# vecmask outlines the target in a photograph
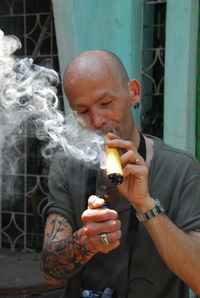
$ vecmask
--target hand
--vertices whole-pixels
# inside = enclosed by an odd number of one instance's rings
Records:
[[[87,248],[87,250],[94,253],[101,252],[106,253],[112,250],[120,245],[120,241],[119,240],[121,236],[121,223],[118,219],[118,215],[116,211],[106,208],[100,208],[104,205],[105,201],[102,199],[93,195],[89,197],[88,204],[88,209],[84,211],[82,215],[83,227],[80,231],[79,235],[80,239],[84,244]],[[102,245],[101,235],[106,233],[108,241],[108,245]]]
[[[126,141],[121,139],[117,136],[113,134],[110,134],[110,138],[107,142],[107,146],[118,148],[122,153],[120,157],[124,176],[124,180],[122,184],[117,186],[119,190],[125,198],[126,197],[133,206],[138,212],[145,212],[153,207],[154,207],[155,203],[153,199],[151,199],[148,190],[148,169],[146,164],[143,158],[139,154],[134,146],[130,141]]]

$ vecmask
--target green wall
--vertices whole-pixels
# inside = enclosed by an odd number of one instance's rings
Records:
[[[120,57],[126,68],[130,77],[140,78],[141,44],[141,7],[142,1],[122,0],[86,0],[82,1],[78,0],[53,0],[53,7],[58,47],[61,74],[62,75],[67,64],[73,56],[83,51],[90,49],[104,49],[112,51]],[[137,122],[139,126],[139,120],[138,113],[134,111]],[[65,100],[65,109],[67,113],[69,108]]]
[[[67,64],[73,56],[85,50],[98,48],[110,50],[118,54],[125,66],[130,76],[140,79],[141,75],[141,65],[142,25],[143,19],[142,10],[143,0],[53,0],[53,7],[58,47],[61,76]],[[165,66],[164,114],[164,141],[169,144],[182,149],[195,153],[196,135],[195,137],[196,125],[196,106],[197,48],[199,0],[167,0],[166,41]],[[133,111],[138,127],[140,122],[138,112]],[[65,100],[65,111],[68,112],[69,108]]]
[[[197,60],[198,20],[199,4],[199,0],[168,0],[167,5],[166,55],[165,58],[165,87],[164,110],[164,140],[169,144],[179,148],[184,149],[195,154],[195,148],[196,138],[195,134],[196,128],[196,80],[197,74],[196,70]]]

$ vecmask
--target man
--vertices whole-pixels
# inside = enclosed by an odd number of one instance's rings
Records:
[[[102,292],[108,287],[113,289],[118,293],[118,297],[139,298],[145,297],[152,298],[182,298],[189,297],[188,285],[195,293],[200,294],[200,285],[199,281],[200,271],[200,167],[194,158],[189,154],[180,150],[169,147],[156,138],[149,136],[144,136],[137,131],[130,107],[139,105],[141,98],[140,86],[137,80],[129,80],[126,72],[120,60],[112,53],[101,50],[94,50],[84,52],[72,59],[65,71],[64,78],[64,88],[71,107],[82,119],[86,128],[100,132],[105,132],[105,127],[112,127],[117,133],[111,133],[107,142],[108,147],[120,148],[124,180],[122,184],[117,186],[111,185],[106,177],[99,171],[95,179],[88,174],[89,169],[75,160],[70,161],[60,152],[54,160],[49,178],[50,198],[45,210],[47,217],[45,231],[44,248],[42,258],[42,272],[50,283],[63,282],[68,279],[64,296],[69,298],[80,297],[80,289],[85,289]],[[110,200],[110,208],[101,208],[105,202],[93,192],[88,194],[88,185],[92,186],[93,180],[96,184],[98,190],[100,186],[105,187],[109,194]],[[86,203],[88,198],[88,209]]]

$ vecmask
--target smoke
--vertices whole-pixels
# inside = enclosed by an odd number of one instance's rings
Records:
[[[16,50],[20,48],[21,44],[19,40],[16,36],[6,36],[0,29],[0,123],[1,121],[0,130],[1,137],[0,148],[0,152],[2,152],[2,147],[6,136],[16,133],[23,135],[25,133],[24,128],[24,123],[26,128],[26,135],[28,128],[28,133],[33,134],[40,140],[45,141],[46,145],[43,149],[43,156],[47,158],[51,157],[54,152],[61,149],[68,155],[85,162],[96,165],[103,160],[103,152],[102,148],[104,143],[104,137],[96,134],[81,127],[80,123],[73,113],[66,117],[59,111],[59,101],[57,95],[57,87],[59,83],[59,76],[54,70],[34,64],[32,58],[17,59],[13,54]]]

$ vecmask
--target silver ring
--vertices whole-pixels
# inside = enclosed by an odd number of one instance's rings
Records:
[[[100,235],[101,242],[103,246],[105,246],[109,245],[109,241],[106,233],[104,233]]]

